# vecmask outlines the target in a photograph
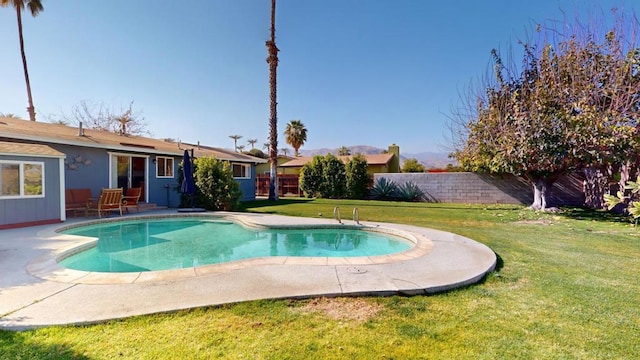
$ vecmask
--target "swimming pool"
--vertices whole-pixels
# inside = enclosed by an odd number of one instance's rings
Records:
[[[181,218],[143,219],[109,222],[71,228],[61,232],[65,234],[97,238],[90,248],[64,256],[59,261],[59,265],[70,269],[95,272],[140,272],[188,268],[236,261],[245,259],[267,257],[363,257],[389,255],[405,251],[413,247],[414,243],[404,238],[386,233],[365,230],[361,227],[338,226],[318,228],[249,228],[232,221],[222,219],[179,217]]]

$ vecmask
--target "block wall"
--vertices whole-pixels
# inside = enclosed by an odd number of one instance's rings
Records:
[[[531,204],[533,199],[533,187],[525,180],[510,174],[484,174],[465,172],[454,172],[450,173],[382,173],[374,174],[374,181],[383,177],[400,185],[408,181],[415,183],[428,197],[437,202],[448,203],[454,203],[493,204],[497,203],[512,204]],[[581,205],[585,202],[582,190],[582,178],[577,174],[563,177],[554,183],[550,200],[551,206],[568,205]]]

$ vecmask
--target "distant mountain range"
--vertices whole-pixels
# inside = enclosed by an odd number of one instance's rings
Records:
[[[443,152],[432,152],[410,153],[401,153],[401,163],[410,158],[415,158],[428,169],[429,168],[443,168],[447,166],[447,164],[456,164],[456,160],[448,158],[448,154]],[[388,149],[383,149],[375,147],[363,145],[359,145],[355,146],[347,146],[352,154],[360,153],[363,154],[379,154]],[[324,155],[331,153],[337,156],[338,150],[337,148],[322,148],[320,149],[300,150],[300,156],[307,156]]]

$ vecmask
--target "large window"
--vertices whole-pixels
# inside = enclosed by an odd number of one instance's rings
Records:
[[[0,161],[0,198],[44,197],[44,163],[40,162]]]
[[[232,165],[233,175],[234,178],[250,178],[251,176],[250,165],[233,163]]]
[[[169,157],[156,157],[156,177],[161,178],[174,178],[174,159]]]

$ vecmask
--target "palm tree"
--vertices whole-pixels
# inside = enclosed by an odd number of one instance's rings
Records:
[[[281,152],[284,156],[288,156],[287,155],[289,151],[289,149],[287,148],[283,148],[279,150],[281,151]]]
[[[0,117],[10,118],[17,119],[22,119],[21,117],[15,114],[11,113],[0,113]]]
[[[29,78],[26,58],[24,44],[21,13],[24,8],[27,7],[32,16],[35,17],[43,10],[43,6],[40,0],[0,0],[0,6],[5,7],[12,5],[16,10],[20,47],[27,90],[28,100],[28,105],[27,109],[31,121],[36,121],[35,114]]]
[[[338,155],[341,156],[346,156],[351,155],[351,152],[349,148],[345,146],[343,146],[338,149]]]
[[[245,145],[237,145],[237,151],[242,153],[245,147]]]
[[[278,49],[275,42],[275,16],[276,0],[271,0],[271,19],[270,40],[266,41],[266,45],[268,52],[267,62],[269,66],[270,103],[270,146],[269,150],[270,168],[269,200],[275,201],[278,200],[277,185],[277,151],[278,147],[277,134],[277,72],[278,58],[277,54],[279,50]]]
[[[252,150],[255,149],[255,144],[259,141],[256,139],[251,139],[247,140],[247,141],[249,145],[250,144]]]
[[[291,120],[287,125],[284,133],[286,137],[286,142],[292,146],[294,150],[294,156],[297,157],[299,156],[299,148],[304,144],[307,139],[307,130],[304,125],[300,120]]]
[[[234,140],[234,151],[236,151],[237,153],[238,148],[237,144],[237,140],[238,140],[243,137],[240,135],[230,135],[229,137]]]

